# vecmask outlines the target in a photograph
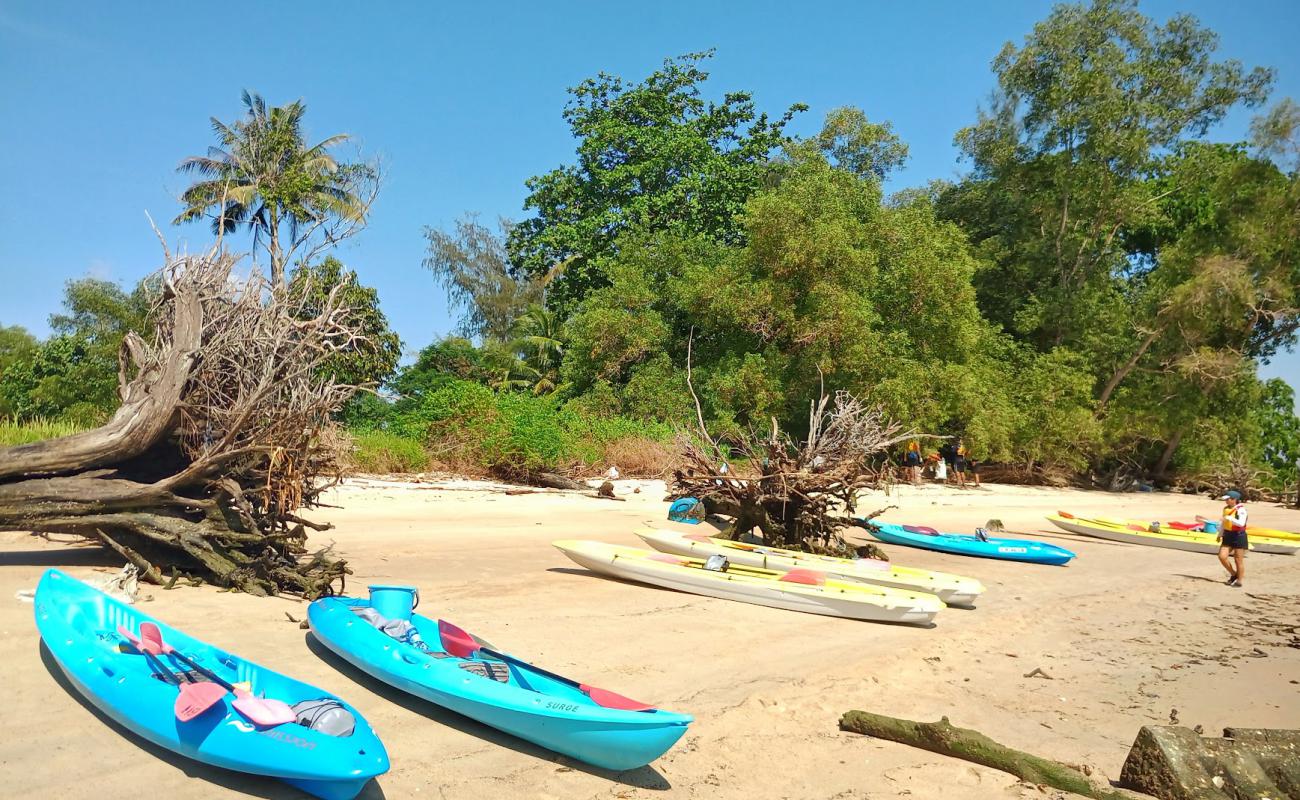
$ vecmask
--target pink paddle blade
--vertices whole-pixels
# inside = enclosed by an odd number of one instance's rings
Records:
[[[232,704],[234,708],[258,726],[267,727],[297,722],[297,715],[290,706],[282,701],[269,698],[258,698],[242,690],[236,689],[237,698]]]
[[[130,642],[135,649],[142,653],[146,653],[152,655],[159,655],[161,651],[156,648],[152,643],[147,643],[143,641],[130,632],[125,626],[119,625],[116,631]]]
[[[198,664],[163,640],[160,628],[152,622],[145,622],[140,625],[141,638],[146,647],[157,647],[161,653],[173,655],[214,682],[209,684],[192,684],[196,686],[211,686],[221,694],[216,697],[224,696],[227,691],[233,691],[237,697],[232,706],[256,725],[268,727],[297,721],[297,715],[289,705],[279,700],[256,697],[244,690],[236,688],[220,679],[216,674]],[[181,719],[181,705],[178,697],[177,716]],[[211,706],[210,702],[195,713],[199,713]],[[187,693],[182,689],[182,697]],[[200,698],[206,700],[206,694]]]
[[[610,691],[580,683],[579,689],[589,696],[597,705],[609,708],[633,711],[642,711],[655,710],[654,706],[637,701]]]
[[[459,658],[469,658],[482,648],[469,633],[451,623],[444,620],[438,620],[438,631],[443,649],[448,653]]]
[[[227,693],[225,689],[217,684],[208,682],[182,684],[174,705],[175,717],[182,722],[188,722],[219,703]]]

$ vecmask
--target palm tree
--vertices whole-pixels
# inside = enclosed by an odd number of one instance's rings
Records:
[[[539,304],[532,304],[515,320],[512,347],[518,353],[522,368],[518,371],[527,379],[534,394],[547,394],[559,389],[559,372],[564,352],[564,336],[562,320],[556,313]]]
[[[213,117],[212,125],[220,144],[209,148],[207,155],[185,158],[177,172],[198,174],[202,179],[191,185],[181,196],[186,209],[174,219],[174,224],[202,219],[215,210],[212,226],[214,234],[231,232],[243,223],[253,232],[255,248],[263,236],[270,259],[273,285],[281,289],[285,283],[285,264],[294,251],[311,233],[332,219],[354,224],[363,221],[369,204],[356,193],[357,179],[370,168],[359,164],[339,164],[327,151],[349,139],[347,134],[334,135],[308,148],[301,129],[306,106],[299,100],[281,107],[268,107],[261,96],[244,91],[241,97],[248,113],[245,118],[228,125]],[[287,225],[288,245],[281,238],[281,225]]]

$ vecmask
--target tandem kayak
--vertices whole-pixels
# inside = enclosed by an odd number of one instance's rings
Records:
[[[352,800],[370,779],[387,771],[390,763],[383,744],[356,710],[329,693],[230,654],[178,631],[58,570],[50,568],[41,579],[34,598],[36,624],[47,648],[71,683],[98,709],[127,729],[157,745],[200,762],[236,771],[276,778],[324,800]],[[157,625],[168,645],[229,683],[249,685],[251,693],[297,706],[327,706],[351,717],[351,734],[333,735],[293,722],[270,726],[257,726],[233,707],[234,695],[228,694],[188,721],[179,721],[175,703],[181,690],[174,682],[205,682],[173,655],[147,655],[134,647],[119,628],[133,634],[150,622]]]
[[[1176,521],[1144,523],[1140,521],[1102,517],[1081,518],[1066,512],[1058,511],[1057,518],[1080,520],[1087,524],[1093,524],[1137,532],[1185,536],[1194,541],[1213,543],[1216,551],[1219,546],[1218,531],[1204,531],[1204,522],[1189,523]],[[1249,550],[1266,554],[1295,555],[1300,548],[1300,537],[1294,540],[1272,534],[1285,532],[1253,526],[1248,526]]]
[[[798,569],[820,570],[840,580],[860,582],[933,594],[949,605],[971,606],[986,587],[976,579],[946,573],[899,566],[891,562],[874,559],[853,559],[815,554],[677,531],[648,529],[637,532],[637,536],[654,548],[662,552],[704,559],[711,555],[724,555],[731,563],[783,572]]]
[[[1046,518],[1057,527],[1070,532],[1106,540],[1216,555],[1220,548],[1220,544],[1214,533],[1162,528],[1158,532],[1140,524],[1094,518],[1085,518],[1063,512]],[[1287,555],[1294,555],[1298,547],[1262,537],[1258,540],[1248,528],[1249,549],[1253,552]]]
[[[367,599],[334,597],[315,601],[309,606],[308,617],[313,635],[329,649],[364,672],[410,694],[546,748],[605,769],[626,770],[641,767],[660,757],[684,735],[693,717],[660,709],[630,710],[599,705],[600,691],[559,680],[552,674],[513,659],[509,664],[486,657],[482,651],[463,658],[449,654],[438,636],[439,622],[413,612],[408,620],[421,635],[424,647],[391,637],[355,613],[371,606]]]
[[[976,536],[937,532],[932,529],[900,525],[872,520],[867,525],[868,532],[877,539],[884,542],[961,555],[1051,565],[1064,565],[1076,556],[1073,552],[1052,544],[1030,540],[993,537],[982,539]]]
[[[552,543],[579,565],[601,574],[695,594],[802,612],[871,621],[928,624],[945,604],[935,595],[836,579],[821,571],[800,569],[783,572],[732,564],[724,571],[708,569],[704,560],[591,541],[561,540]]]

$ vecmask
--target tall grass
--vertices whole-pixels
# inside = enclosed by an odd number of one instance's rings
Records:
[[[21,422],[13,418],[3,417],[0,421],[0,448],[23,444],[69,435],[86,429],[86,427],[72,422],[39,418]]]

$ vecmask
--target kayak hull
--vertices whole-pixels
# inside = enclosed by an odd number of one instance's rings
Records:
[[[1046,518],[1059,528],[1073,533],[1112,541],[1216,555],[1222,545],[1212,533],[1174,530],[1156,532],[1136,529],[1142,526],[1135,523],[1122,524],[1099,519],[1051,515]],[[1273,541],[1258,541],[1252,536],[1248,536],[1249,551],[1267,554],[1284,555],[1294,555],[1298,548]]]
[[[1052,544],[1030,540],[989,537],[986,541],[974,536],[954,534],[932,534],[910,531],[899,525],[873,520],[867,524],[867,530],[877,539],[883,542],[908,546],[959,555],[1049,565],[1064,565],[1076,556],[1073,552]]]
[[[945,604],[934,595],[827,578],[821,586],[779,580],[786,573],[733,565],[726,573],[704,570],[702,561],[633,548],[588,541],[561,540],[552,543],[577,564],[600,574],[694,594],[813,614],[871,621],[928,625]]]
[[[823,571],[839,579],[933,594],[949,605],[972,606],[985,587],[976,579],[946,573],[900,567],[889,562],[877,562],[871,559],[857,560],[801,552],[768,546],[747,544],[718,538],[666,530],[647,530],[637,531],[638,536],[657,551],[696,558],[706,558],[711,555],[723,555],[732,563],[782,572],[794,569],[811,569]]]
[[[609,770],[626,770],[641,767],[660,757],[683,736],[693,717],[662,710],[632,711],[598,706],[579,690],[523,668],[510,667],[508,684],[466,671],[461,664],[483,664],[489,660],[477,655],[466,660],[448,655],[437,642],[438,621],[415,613],[410,617],[417,630],[428,633],[429,653],[388,636],[356,615],[351,608],[368,606],[367,601],[353,598],[326,598],[310,604],[308,618],[314,637],[340,657],[371,676],[412,695],[548,749]]]
[[[280,779],[325,800],[352,800],[371,779],[387,771],[389,764],[385,748],[357,710],[335,696],[212,647],[111,598],[54,568],[40,579],[33,608],[43,642],[73,687],[98,709],[127,730],[159,746],[202,763],[236,771]],[[141,622],[156,622],[168,643],[232,683],[250,682],[253,692],[293,703],[327,698],[341,703],[356,719],[352,736],[334,737],[293,723],[259,729],[231,707],[232,694],[188,722],[178,721],[173,710],[178,688],[154,676],[157,662],[175,671],[184,668],[166,656],[153,663],[129,645],[115,629],[120,625],[137,632]]]

